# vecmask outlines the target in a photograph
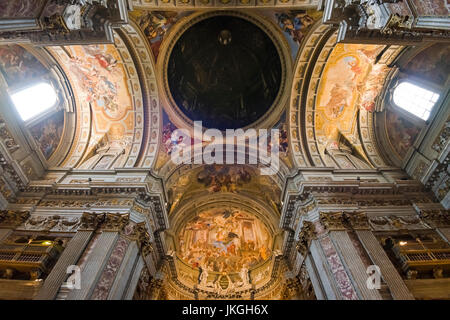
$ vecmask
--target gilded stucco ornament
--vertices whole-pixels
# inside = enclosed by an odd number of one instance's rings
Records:
[[[89,212],[84,212],[80,218],[81,224],[79,229],[80,231],[85,230],[89,230],[91,231],[97,229],[98,226],[103,222],[104,218],[104,214],[93,213]]]
[[[7,210],[4,210],[0,211],[0,227],[11,227],[13,228],[18,226],[22,224],[28,219],[30,215],[30,211],[21,211]]]
[[[129,222],[129,214],[113,213],[106,213],[105,216],[104,220],[101,226],[102,231],[115,232],[117,232],[122,231]]]
[[[449,227],[450,225],[450,210],[438,209],[425,209],[420,211],[420,215],[423,220],[429,224],[434,227]]]
[[[296,247],[297,251],[301,253],[303,255],[301,256],[306,256],[307,252],[308,252],[311,241],[316,236],[315,227],[314,223],[313,223],[309,221],[303,221],[303,226],[299,234],[297,243]]]

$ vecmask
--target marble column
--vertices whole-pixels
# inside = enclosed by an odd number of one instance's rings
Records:
[[[123,295],[123,300],[132,300],[141,274],[143,268],[145,268],[145,264],[144,261],[140,255],[139,255],[135,264],[133,268],[132,275],[132,276],[125,289],[125,291]]]
[[[71,265],[75,265],[85,249],[93,235],[93,231],[78,231],[75,235],[69,242],[50,273],[47,277],[41,289],[34,299],[37,300],[51,300],[55,298],[63,282],[67,277],[67,268]]]
[[[313,261],[312,260],[308,255],[305,260],[305,265],[314,290],[315,295],[318,300],[325,300],[326,298],[323,287],[317,274],[317,271]]]
[[[331,271],[328,270],[328,264],[324,255],[317,240],[311,240],[310,250],[311,256],[314,262],[314,264],[317,269],[317,274],[319,275],[321,284],[324,292],[326,296],[325,299],[330,300],[337,300],[341,298],[337,293],[337,289],[336,289],[332,280],[332,276]]]
[[[127,251],[123,259],[120,267],[117,273],[117,275],[112,286],[108,295],[108,300],[120,300],[122,297],[129,281],[132,276],[133,269],[135,265],[137,257],[139,254],[139,250],[135,241],[128,246]]]
[[[356,249],[347,232],[348,231],[331,231],[330,236],[336,244],[347,267],[350,271],[353,279],[361,296],[362,299],[367,300],[383,300],[377,289],[371,289],[367,288],[367,283],[368,275],[366,272],[366,267],[363,262]]]
[[[413,296],[407,287],[397,270],[392,263],[377,239],[370,230],[357,230],[356,232],[359,238],[373,262],[376,265],[380,268],[381,274],[382,277],[388,286],[394,300],[414,300]]]
[[[81,271],[81,289],[74,289],[67,295],[67,300],[82,300],[89,299],[90,296],[97,283],[97,281],[102,271],[119,236],[118,232],[103,231],[98,238],[94,248],[87,259],[85,266]]]

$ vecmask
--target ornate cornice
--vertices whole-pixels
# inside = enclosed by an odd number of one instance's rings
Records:
[[[105,217],[104,214],[93,213],[89,212],[84,212],[81,217],[80,220],[80,226],[79,231],[91,231],[96,230],[99,226],[104,220]]]
[[[440,209],[434,209],[436,210],[430,209],[432,210],[421,210],[420,213],[420,217],[423,219],[429,224],[434,227],[450,227],[450,210]]]
[[[50,215],[33,215],[29,218],[17,229],[20,230],[34,231],[53,232],[76,232],[80,225],[80,216]]]
[[[7,227],[14,228],[24,223],[30,216],[30,212],[28,211],[19,211],[7,210],[3,210],[1,211],[0,212],[0,227]]]
[[[320,221],[324,228],[330,231],[358,230],[366,230],[370,229],[368,219],[365,213],[357,211],[355,212],[342,212],[320,212]]]
[[[29,41],[36,44],[43,45],[57,45],[101,43],[113,43],[113,28],[123,24],[127,23],[129,6],[126,0],[103,1],[97,0],[88,1],[76,0],[69,1],[48,1],[40,2],[39,12],[32,13],[30,17],[23,19],[14,19],[14,16],[3,17],[3,32],[0,33],[0,39],[6,41]],[[65,9],[61,12],[61,5]]]

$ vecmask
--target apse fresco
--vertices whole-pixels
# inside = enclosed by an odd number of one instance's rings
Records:
[[[374,102],[382,87],[384,82],[385,75],[389,70],[382,66],[374,66],[374,61],[377,56],[385,46],[375,45],[338,44],[331,54],[326,64],[319,86],[316,105],[316,117],[315,119],[317,135],[326,138],[334,134],[337,130],[342,133],[348,133],[355,129],[356,115],[358,108],[364,108],[369,111],[373,111],[375,106]]]
[[[436,44],[422,51],[417,55],[405,66],[404,70],[409,73],[419,77],[423,77],[434,83],[441,85],[447,81],[450,73],[450,46],[446,44]]]
[[[22,47],[14,44],[15,45],[6,45],[0,46],[0,70],[10,86],[25,83],[23,82],[33,81],[45,74],[47,71],[45,67],[38,61],[38,59]]]
[[[42,152],[46,159],[49,159],[56,149],[60,141],[62,135],[64,124],[64,112],[65,111],[61,110],[56,113],[48,118],[47,118],[30,128],[30,132],[31,134],[38,144]]]
[[[387,132],[392,146],[392,150],[395,150],[398,154],[398,156],[402,159],[406,156],[409,149],[414,143],[416,139],[423,127],[423,125],[421,126],[411,122],[398,112],[394,112],[388,109],[386,112],[386,122]]]
[[[271,255],[271,246],[272,240],[269,232],[265,225],[253,215],[239,210],[222,208],[224,209],[212,209],[201,212],[193,219],[187,223],[180,233],[179,240],[179,255],[182,260],[194,268],[201,268],[208,271],[224,273],[236,273],[244,268],[249,269],[268,259]]]

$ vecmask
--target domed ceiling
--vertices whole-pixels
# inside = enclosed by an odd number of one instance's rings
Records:
[[[193,268],[201,268],[210,272],[229,273],[237,273],[244,268],[248,270],[267,260],[271,254],[270,250],[272,241],[271,235],[265,225],[257,218],[252,214],[240,210],[223,208],[223,209],[216,208],[202,211],[185,225],[182,229],[179,236],[179,257]]]
[[[168,81],[171,94],[176,104],[185,115],[192,120],[202,120],[204,127],[222,129],[244,127],[254,122],[268,111],[274,102],[280,89],[282,70],[280,58],[275,46],[267,34],[254,24],[244,19],[232,16],[216,16],[198,22],[184,32],[175,45],[171,53],[168,66]]]

